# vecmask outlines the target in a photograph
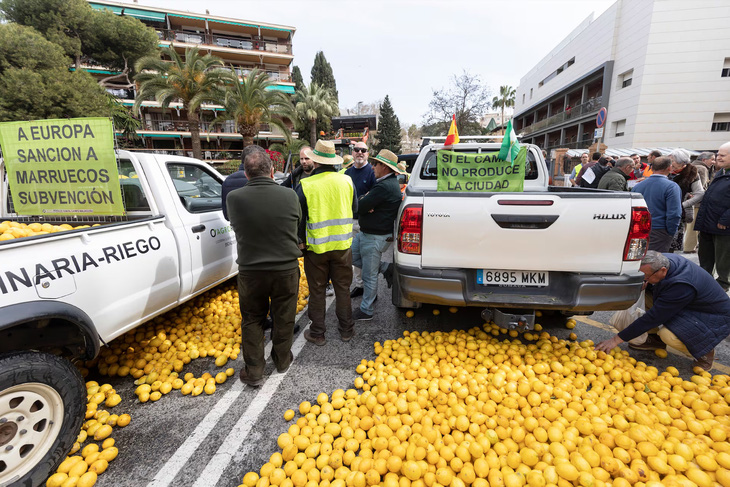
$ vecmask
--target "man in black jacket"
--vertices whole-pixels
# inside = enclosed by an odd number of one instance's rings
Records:
[[[229,220],[227,208],[227,196],[232,191],[244,187],[248,181],[244,171],[244,163],[247,156],[255,152],[261,152],[265,153],[265,149],[256,145],[250,145],[243,149],[241,157],[241,163],[237,171],[231,174],[223,181],[221,193],[223,217],[227,220]]]
[[[240,380],[250,386],[262,385],[265,365],[263,322],[270,308],[274,324],[272,331],[272,358],[278,372],[286,372],[293,359],[291,351],[297,306],[299,275],[298,259],[301,255],[297,233],[301,215],[301,209],[295,192],[277,185],[273,178],[273,165],[267,153],[258,151],[247,156],[245,162],[246,186],[231,192],[226,199],[231,211],[231,224],[236,235],[238,255],[237,262],[239,267],[238,284],[242,323],[242,351],[245,363],[240,373]]]
[[[730,289],[730,142],[724,144],[719,148],[716,158],[717,173],[704,194],[696,219],[694,229],[699,231],[699,241],[698,254],[700,266],[712,275],[714,270],[718,273],[717,281],[726,292]]]
[[[383,149],[376,156],[370,159],[375,174],[376,182],[368,192],[360,198],[358,205],[359,211],[360,233],[356,234],[352,246],[353,265],[362,270],[364,293],[359,309],[353,311],[353,320],[372,320],[374,309],[373,305],[377,295],[378,274],[383,270],[390,287],[392,271],[389,266],[381,264],[381,256],[391,243],[387,240],[393,235],[394,224],[402,199],[399,183],[395,173],[406,174],[404,163],[399,166],[397,156],[389,150]]]
[[[298,186],[301,180],[311,175],[314,169],[314,164],[305,153],[312,148],[308,146],[305,146],[300,149],[299,156],[299,165],[287,177],[282,184],[282,186],[294,189]]]

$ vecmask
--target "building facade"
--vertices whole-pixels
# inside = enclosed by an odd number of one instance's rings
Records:
[[[179,54],[184,54],[186,48],[197,47],[204,53],[209,53],[221,58],[226,66],[236,71],[240,79],[246,76],[255,68],[265,71],[274,84],[271,89],[293,94],[295,85],[290,77],[293,60],[292,39],[295,32],[294,27],[150,7],[140,5],[102,0],[88,0],[93,9],[108,10],[118,15],[125,15],[134,17],[155,30],[159,38],[159,47],[172,46]],[[182,155],[192,155],[192,148],[186,116],[180,104],[171,104],[169,109],[163,110],[156,101],[143,101],[141,108],[142,129],[138,131],[147,150],[159,150]],[[201,112],[201,140],[205,159],[222,160],[241,157],[242,139],[233,121],[214,123],[215,115],[223,107],[208,105]],[[274,127],[263,126],[255,140],[266,147],[271,142],[284,141],[284,136]],[[126,106],[133,106],[136,94],[135,88],[125,89],[107,89]],[[100,79],[115,73],[87,59],[81,67]]]
[[[730,4],[725,0],[619,0],[598,17],[589,16],[541,61],[522,78],[516,91],[514,127],[523,141],[536,144],[547,150],[560,148],[587,149],[597,138],[610,148],[679,147],[700,151],[715,150],[730,139]],[[608,110],[602,135],[596,133],[596,118],[602,106]]]

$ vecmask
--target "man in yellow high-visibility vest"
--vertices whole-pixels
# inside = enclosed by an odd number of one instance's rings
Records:
[[[336,154],[334,144],[330,141],[318,140],[314,148],[305,152],[313,162],[315,167],[310,177],[302,180],[297,190],[302,211],[302,217],[299,229],[300,246],[304,254],[304,269],[308,281],[310,294],[308,308],[308,315],[311,321],[309,329],[304,332],[305,339],[320,346],[326,344],[325,305],[327,284],[331,279],[335,292],[335,307],[342,341],[350,341],[354,332],[349,286],[352,280],[352,255],[351,251],[353,215],[357,210],[357,200],[352,179],[348,176],[337,172],[335,166],[342,163],[343,159]]]

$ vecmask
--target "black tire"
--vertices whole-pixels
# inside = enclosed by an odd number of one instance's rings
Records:
[[[35,352],[20,352],[0,356],[0,399],[4,397],[9,400],[0,403],[0,417],[12,418],[0,424],[0,442],[5,442],[0,449],[0,486],[11,486],[34,487],[42,485],[70,451],[80,431],[86,408],[86,390],[84,381],[76,368],[67,360],[54,355]],[[46,401],[44,394],[59,398],[62,406],[56,407],[51,400]],[[14,410],[31,410],[27,418]],[[18,462],[18,457],[10,454],[20,455],[23,460],[33,463]],[[52,418],[60,418],[60,428]],[[31,436],[22,436],[22,431],[30,432]],[[10,451],[6,450],[9,445],[15,446]],[[29,409],[28,401],[34,401]],[[13,417],[19,418],[14,422]]]

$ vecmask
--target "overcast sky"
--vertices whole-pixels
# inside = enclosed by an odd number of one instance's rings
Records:
[[[370,103],[388,96],[403,127],[422,122],[434,89],[447,86],[451,76],[464,70],[479,75],[495,96],[502,84],[516,88],[521,78],[593,11],[597,17],[616,0],[481,0],[465,1],[397,0],[354,1],[348,0],[191,0],[138,0],[139,4],[202,13],[207,9],[214,15],[288,25],[297,28],[293,38],[294,62],[301,69],[305,83],[309,83],[312,64],[317,51],[322,50],[332,66],[337,85],[341,110],[344,115],[360,101]]]

